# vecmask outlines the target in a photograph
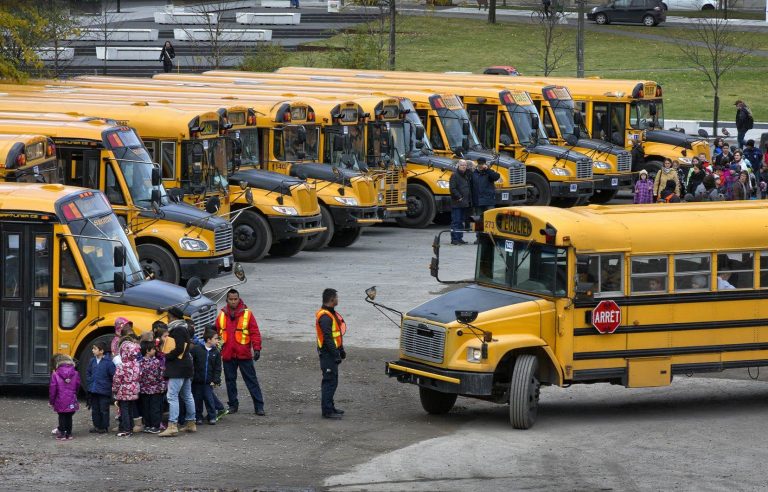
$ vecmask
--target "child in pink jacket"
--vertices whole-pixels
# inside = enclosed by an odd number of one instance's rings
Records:
[[[138,415],[136,406],[140,390],[140,366],[138,360],[140,349],[139,345],[131,341],[126,341],[121,344],[119,349],[122,362],[116,369],[113,379],[113,385],[112,389],[120,410],[120,418],[117,437],[128,437],[132,435],[134,420]]]

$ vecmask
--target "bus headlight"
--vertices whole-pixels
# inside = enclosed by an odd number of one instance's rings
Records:
[[[334,196],[334,199],[338,202],[346,206],[357,206],[358,204],[357,198],[349,197]]]
[[[401,194],[401,200],[406,201],[407,199],[407,194],[404,190]]]
[[[474,363],[480,363],[482,359],[482,352],[480,348],[468,347],[467,350],[467,361]]]
[[[609,170],[611,169],[611,165],[609,163],[600,161],[594,161],[593,164],[594,168],[602,170]]]
[[[208,251],[209,248],[206,242],[201,240],[187,237],[184,237],[179,240],[180,247],[184,250],[189,251]]]
[[[438,187],[444,189],[449,189],[450,186],[449,181],[445,180],[439,180],[436,182]]]
[[[378,193],[378,201],[379,203],[383,203],[384,201],[384,194],[382,193]]]
[[[272,206],[273,210],[277,212],[285,215],[289,215],[293,216],[298,215],[297,209],[293,207],[281,206]]]
[[[550,170],[552,174],[558,176],[570,176],[570,172],[568,169],[562,168],[554,167]]]

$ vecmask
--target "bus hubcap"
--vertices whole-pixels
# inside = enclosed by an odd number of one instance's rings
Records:
[[[255,240],[255,235],[253,229],[244,225],[240,225],[235,228],[234,233],[234,243],[236,248],[240,250],[246,250],[254,246]]]

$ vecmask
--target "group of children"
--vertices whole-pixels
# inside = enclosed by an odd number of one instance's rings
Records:
[[[170,349],[167,345],[168,327],[164,322],[155,322],[153,329],[137,337],[134,332],[133,323],[120,316],[115,322],[115,335],[109,347],[103,341],[96,341],[92,348],[92,357],[87,367],[85,384],[86,406],[91,410],[92,424],[91,433],[107,434],[110,427],[110,408],[114,400],[117,407],[119,423],[117,437],[129,437],[135,432],[161,434],[164,429],[163,416],[166,403],[167,379],[165,375],[165,358]],[[215,394],[214,387],[221,385],[222,362],[218,334],[214,329],[206,329],[202,340],[194,336],[193,328],[188,325],[193,346],[189,353],[193,361],[194,371],[192,387],[196,416],[179,415],[179,422],[190,421],[201,424],[205,421],[212,426],[228,412]],[[82,382],[73,359],[67,355],[58,354],[53,357],[49,394],[50,405],[59,416],[59,424],[53,431],[57,440],[72,440],[72,416],[80,409],[77,394]],[[180,319],[184,315],[176,308],[170,314]],[[204,407],[207,413],[204,418]]]

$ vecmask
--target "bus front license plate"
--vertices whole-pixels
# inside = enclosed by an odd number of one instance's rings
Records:
[[[230,262],[228,257],[224,257],[223,259],[224,267],[227,268],[230,266]]]
[[[578,185],[576,184],[570,184],[570,192],[577,192],[578,189]]]
[[[509,198],[509,193],[507,192],[503,192],[502,195],[502,201],[507,201]]]
[[[618,186],[618,178],[612,178],[611,182],[611,186]]]

